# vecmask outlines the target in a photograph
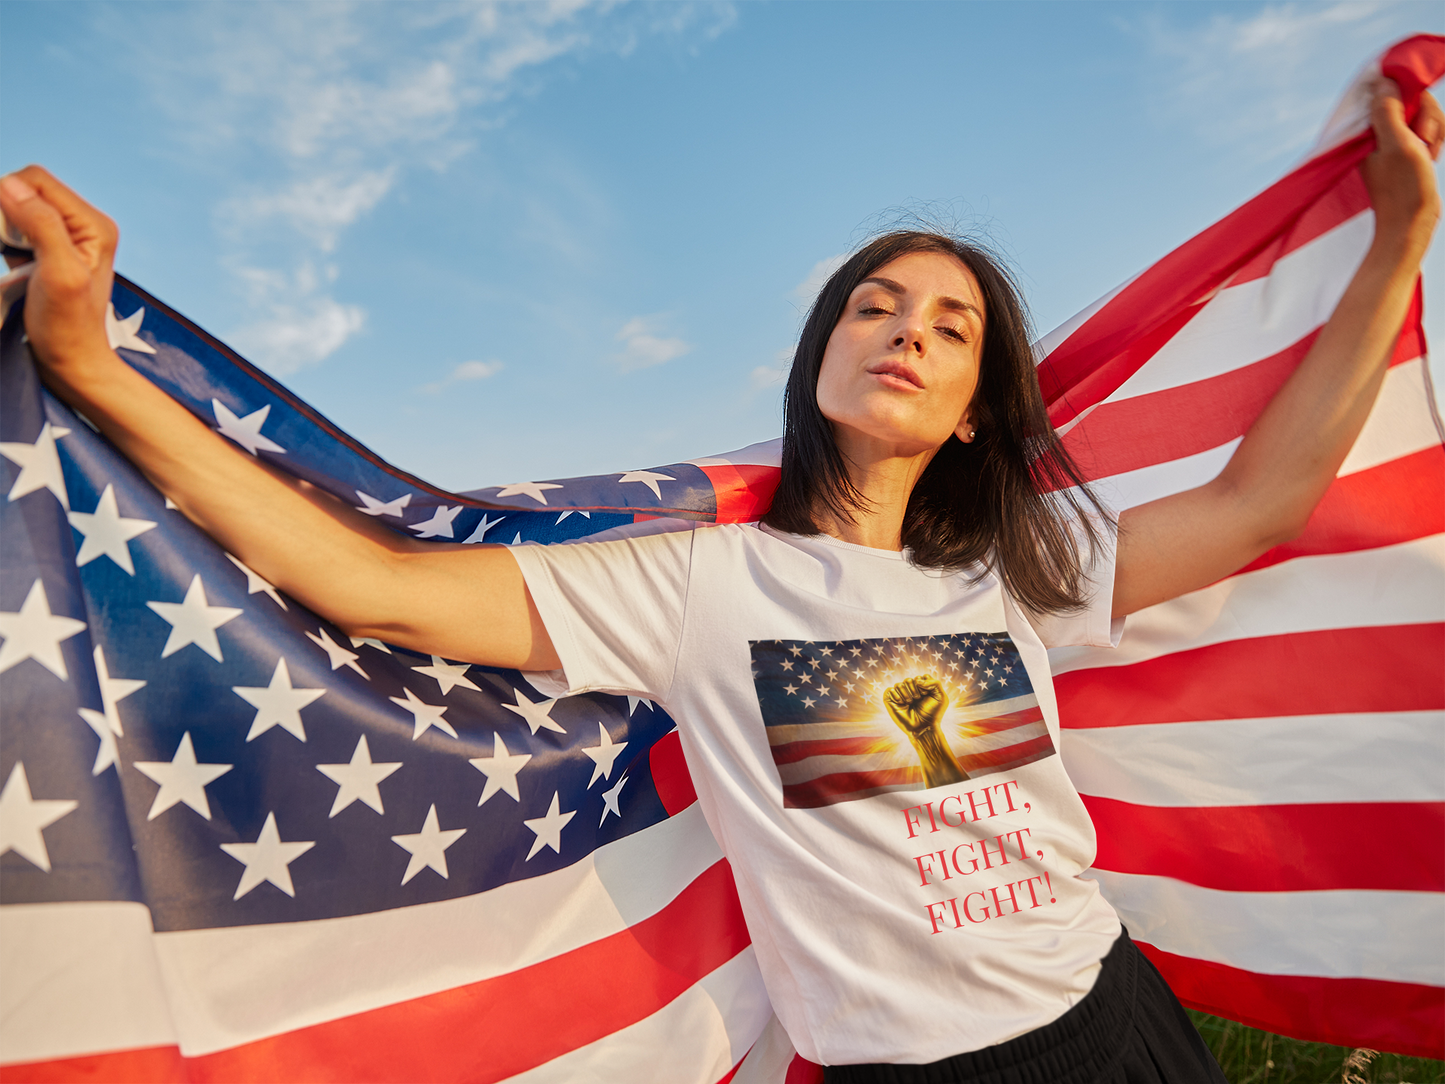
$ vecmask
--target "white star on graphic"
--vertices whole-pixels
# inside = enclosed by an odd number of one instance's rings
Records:
[[[91,774],[98,775],[113,764],[119,765],[119,755],[115,738],[124,734],[117,706],[118,701],[148,684],[144,680],[112,678],[109,674],[102,647],[98,645],[94,648],[93,657],[102,697],[103,711],[99,712],[89,708],[78,708],[79,714],[101,741]]]
[[[496,793],[503,792],[520,802],[517,774],[532,758],[531,754],[510,754],[499,732],[494,734],[494,753],[492,757],[470,759],[470,763],[488,778],[477,804],[481,806]]]
[[[126,349],[151,354],[156,354],[155,348],[140,338],[138,334],[144,317],[145,309],[142,307],[123,320],[118,319],[113,304],[108,303],[105,319],[105,325],[109,346],[113,349]]]
[[[576,811],[559,812],[559,793],[555,791],[548,810],[544,818],[524,819],[523,824],[537,835],[525,860],[529,860],[545,846],[549,847],[560,855],[560,837],[563,829],[575,815]]]
[[[434,726],[454,738],[459,737],[452,725],[444,720],[443,715],[447,709],[446,705],[429,705],[417,698],[408,688],[404,688],[405,699],[389,696],[389,700],[412,714],[414,721],[413,742]]]
[[[42,830],[76,808],[79,801],[33,799],[23,764],[17,761],[0,795],[0,854],[12,850],[45,872],[50,872],[51,865]]]
[[[351,646],[357,648],[364,645],[372,647],[387,654],[392,654],[391,649],[383,642],[375,638],[363,637],[356,637],[348,636]]]
[[[38,577],[33,583],[18,613],[0,611],[0,635],[6,639],[0,649],[0,674],[28,658],[32,658],[62,680],[68,680],[68,672],[60,646],[61,642],[77,634],[86,628],[85,622],[51,612],[43,583]]]
[[[160,656],[165,658],[193,643],[218,662],[224,661],[215,630],[244,612],[243,609],[208,605],[201,576],[196,573],[182,602],[178,604],[151,601],[146,605],[173,626]]]
[[[409,529],[417,532],[419,538],[430,538],[437,537],[450,538],[454,537],[453,520],[462,511],[464,506],[447,507],[443,506],[436,509],[430,519],[417,523],[407,525]]]
[[[204,788],[216,779],[230,771],[234,765],[197,762],[190,733],[186,731],[171,762],[135,762],[133,766],[143,774],[160,785],[147,817],[148,822],[178,803],[184,803],[207,820],[211,819],[208,799]]]
[[[445,851],[466,833],[466,829],[440,830],[435,804],[431,804],[420,833],[395,835],[391,837],[392,841],[409,852],[411,856],[401,882],[403,886],[426,867],[440,874],[444,879],[449,879]]]
[[[465,663],[449,664],[440,657],[431,655],[432,665],[411,667],[415,671],[434,678],[439,683],[441,694],[445,696],[456,686],[476,691],[480,691],[477,685],[464,676],[470,665]]]
[[[293,688],[285,656],[278,660],[268,687],[232,687],[232,691],[258,709],[245,740],[249,742],[278,725],[303,742],[307,740],[300,714],[302,709],[326,693],[326,688]]]
[[[374,517],[385,516],[401,517],[403,510],[409,505],[412,495],[408,493],[389,502],[384,502],[360,490],[356,490],[357,497],[364,503],[355,510]]]
[[[620,820],[620,794],[629,777],[625,775],[610,789],[603,792],[604,810],[599,825],[600,828],[609,813],[616,815]]]
[[[9,491],[8,500],[13,501],[39,489],[49,489],[65,509],[69,510],[69,502],[55,441],[69,434],[70,429],[54,426],[47,420],[34,444],[19,442],[0,442],[0,453],[21,467],[21,471]]]
[[[359,657],[355,652],[350,651],[336,643],[325,628],[321,628],[318,635],[307,632],[305,636],[326,652],[332,671],[336,670],[342,666],[346,666],[359,674],[365,679],[370,680],[368,675],[355,660]]]
[[[318,764],[315,768],[340,786],[328,817],[334,817],[354,802],[361,801],[378,813],[385,813],[378,785],[403,765],[401,761],[378,763],[371,760],[367,738],[363,733],[359,738],[349,764]]]
[[[286,450],[259,432],[269,413],[270,403],[243,417],[239,417],[218,400],[213,398],[212,403],[220,434],[234,441],[254,456],[260,449],[284,454]]]
[[[264,882],[269,882],[291,897],[296,897],[288,865],[315,846],[315,841],[283,842],[280,838],[273,811],[269,813],[256,842],[221,844],[220,848],[233,858],[244,864],[245,868],[233,898],[236,901]]]
[[[629,708],[628,717],[630,718],[635,712],[639,704],[646,704],[650,710],[655,711],[656,707],[652,700],[644,698],[628,695]]]
[[[523,482],[500,487],[496,497],[503,498],[523,494],[530,496],[543,505],[547,505],[547,501],[543,491],[564,488],[559,484],[553,483]]]
[[[227,553],[226,558],[245,575],[247,580],[247,592],[249,596],[262,592],[272,598],[274,602],[284,610],[288,610],[287,605],[273,585],[231,554]]]
[[[600,743],[598,747],[583,747],[581,751],[594,761],[594,770],[588,785],[588,789],[600,778],[610,781],[610,774],[617,758],[629,743],[625,741],[618,743],[613,742],[604,724],[599,721]]]
[[[516,705],[501,704],[501,706],[523,717],[529,726],[531,734],[535,735],[540,727],[559,733],[565,733],[565,729],[550,718],[550,711],[556,703],[556,699],[548,699],[533,703],[519,689],[513,688]]]
[[[663,480],[672,481],[677,479],[667,475],[645,470],[624,472],[619,478],[619,484],[632,482],[645,484],[654,494],[657,498],[662,499],[658,482]]]
[[[579,515],[590,520],[590,511],[576,510],[567,510],[560,513],[555,523],[559,524],[573,514]]]
[[[120,517],[113,486],[108,483],[100,497],[94,513],[68,512],[69,523],[85,537],[76,557],[76,566],[80,567],[101,556],[108,557],[128,574],[134,576],[134,568],[128,547],[129,540],[155,527],[155,522],[138,519]]]
[[[504,520],[506,516],[501,516],[494,520],[490,519],[484,511],[482,518],[469,537],[464,540],[464,544],[475,544],[483,542],[487,531]]]

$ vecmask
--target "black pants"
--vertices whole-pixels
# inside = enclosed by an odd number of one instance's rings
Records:
[[[824,1084],[1227,1084],[1224,1075],[1181,1005],[1155,968],[1123,932],[1104,959],[1101,972],[1089,994],[1054,1022],[1001,1044],[926,1064],[873,1064],[825,1067]]]

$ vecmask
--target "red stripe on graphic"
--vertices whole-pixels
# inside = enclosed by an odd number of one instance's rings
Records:
[[[1205,720],[1343,713],[1439,710],[1445,707],[1445,623],[1320,630],[1238,640],[1187,650],[1125,666],[1081,669],[1055,677],[1062,726],[1072,729]]]
[[[706,870],[661,911],[626,930],[510,974],[186,1060],[193,1080],[199,1082],[250,1080],[327,1081],[499,1081],[608,1036],[655,1013],[750,944],[729,867],[724,859]]]
[[[185,1062],[175,1045],[101,1053],[75,1057],[0,1066],[0,1084],[73,1084],[83,1082],[90,1084],[186,1084],[190,1079]]]
[[[1245,892],[1356,890],[1445,892],[1445,802],[1306,804],[1225,807],[1153,807],[1082,794],[1098,834],[1097,868],[1121,873],[1166,876],[1211,889]]]
[[[779,481],[780,473],[778,467],[752,464],[711,464],[699,467],[712,483],[715,496],[717,523],[756,521],[768,511]]]
[[[1062,441],[1087,479],[1091,481],[1208,451],[1242,436],[1307,353],[1318,335],[1317,329],[1276,354],[1210,378],[1102,404],[1065,435]],[[1418,288],[1409,314],[1391,357],[1390,366],[1415,361],[1425,352],[1419,324],[1421,301]]]
[[[1303,556],[1360,551],[1393,545],[1445,532],[1445,447],[1436,446],[1336,479],[1312,514],[1304,531],[1295,540],[1272,549],[1235,574],[1241,574]]]
[[[656,741],[649,752],[649,767],[657,795],[670,817],[696,802],[696,791],[685,761],[678,732],[673,730]]]
[[[814,756],[855,756],[868,755],[893,748],[894,741],[878,736],[863,735],[855,737],[795,741],[773,744],[771,750],[774,761],[779,765],[798,762]],[[997,716],[957,723],[960,728],[966,728],[976,733],[1000,733],[1043,720],[1041,708],[1034,706],[1019,711]],[[769,741],[774,741],[774,728],[769,728]]]
[[[1426,985],[1361,978],[1344,978],[1262,974],[1166,952],[1144,942],[1136,942],[1181,1000],[1190,1007],[1298,1039],[1440,1059],[1445,1057],[1445,989]]]

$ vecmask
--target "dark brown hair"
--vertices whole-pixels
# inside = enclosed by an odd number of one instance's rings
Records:
[[[805,535],[818,535],[817,514],[824,509],[847,518],[868,504],[852,483],[829,422],[818,407],[816,389],[826,345],[854,289],[888,262],[910,253],[935,252],[956,258],[976,278],[985,304],[985,331],[972,419],[977,434],[971,444],[950,436],[937,452],[911,492],[902,527],[902,541],[918,566],[954,571],[973,566],[996,570],[1008,591],[1024,606],[1039,613],[1077,610],[1086,603],[1080,548],[1070,524],[1078,524],[1091,557],[1102,543],[1099,521],[1110,519],[1052,429],[1035,373],[1030,320],[1012,275],[1000,259],[981,245],[934,233],[909,230],[882,235],[852,254],[824,285],[806,318],[786,388],[781,481],[765,523],[778,530]]]

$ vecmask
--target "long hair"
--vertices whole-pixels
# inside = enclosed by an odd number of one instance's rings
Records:
[[[1098,524],[1110,515],[1089,489],[1049,421],[1034,368],[1031,323],[1012,275],[1000,259],[980,245],[929,232],[896,230],[875,239],[850,256],[821,289],[804,324],[786,388],[781,481],[764,523],[779,530],[804,535],[820,534],[816,516],[824,509],[851,520],[853,512],[866,510],[867,500],[854,486],[830,424],[818,407],[816,390],[825,348],[853,290],[887,263],[910,253],[931,252],[952,256],[975,276],[985,302],[985,327],[979,377],[972,404],[975,439],[968,444],[951,435],[939,449],[911,492],[902,527],[902,541],[918,566],[955,572],[977,565],[979,577],[992,568],[1021,605],[1040,613],[1077,610],[1086,603],[1079,541],[1085,541],[1091,558],[1103,542]]]

